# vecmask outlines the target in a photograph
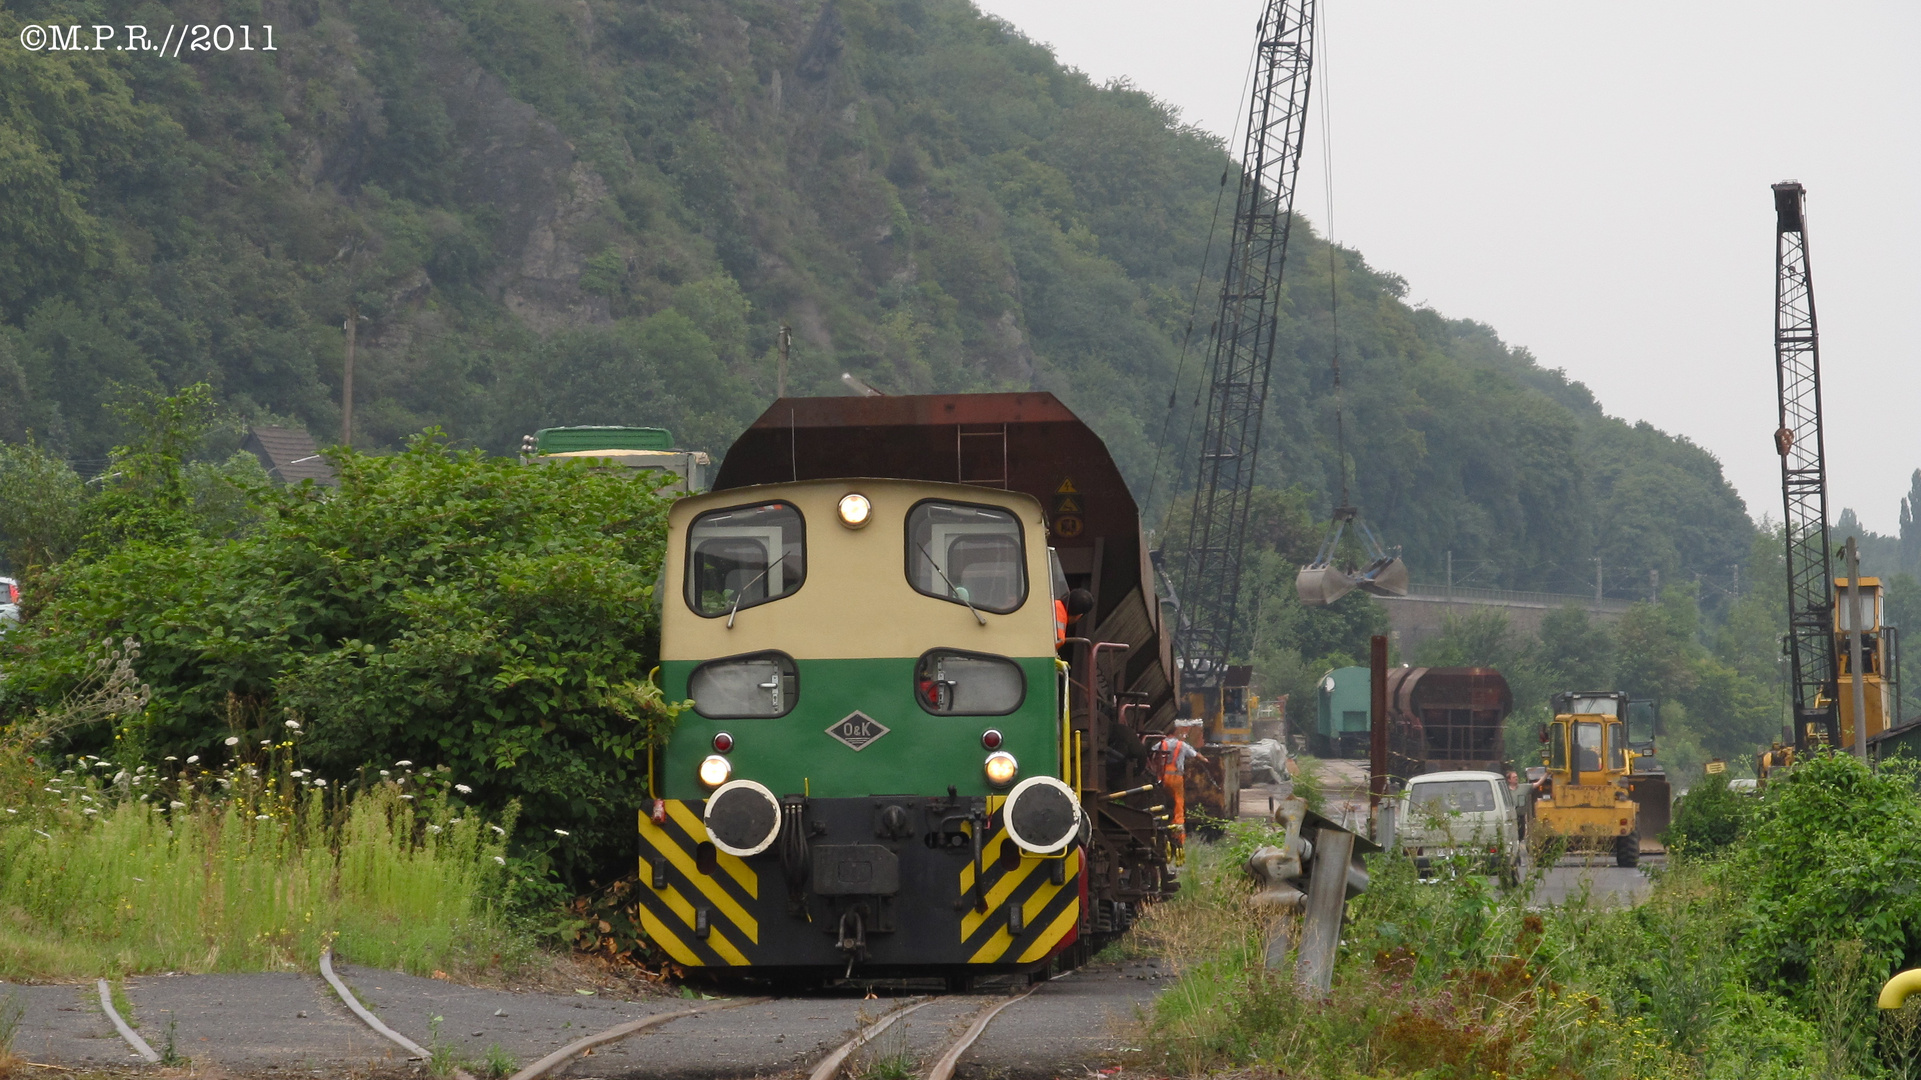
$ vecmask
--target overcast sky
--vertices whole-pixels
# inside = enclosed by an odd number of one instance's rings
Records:
[[[1409,297],[1449,316],[1476,319],[1592,388],[1608,412],[1686,436],[1716,454],[1754,516],[1781,517],[1772,336],[1774,234],[1769,184],[1793,177],[1809,187],[1809,232],[1821,333],[1831,514],[1852,506],[1871,530],[1893,533],[1910,472],[1921,465],[1921,369],[1921,2],[1612,2],[1322,0],[1323,31],[1316,58],[1315,95],[1326,94],[1333,143],[1333,238],[1409,281]],[[976,0],[1096,80],[1126,77],[1237,147],[1241,89],[1261,0]],[[1318,101],[1295,207],[1322,228],[1327,217]]]

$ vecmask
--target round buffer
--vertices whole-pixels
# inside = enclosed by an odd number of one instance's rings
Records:
[[[721,785],[706,801],[704,823],[708,837],[718,850],[737,857],[747,857],[759,854],[771,846],[780,832],[781,812],[779,800],[766,786],[751,780],[737,779]]]
[[[1017,784],[1009,794],[1003,810],[1003,817],[1008,834],[1023,851],[1038,855],[1057,855],[1076,839],[1082,823],[1082,810],[1071,788],[1059,779],[1048,776],[1034,776]]]

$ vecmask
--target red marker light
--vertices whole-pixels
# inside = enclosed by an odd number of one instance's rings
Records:
[[[716,751],[722,753],[727,753],[733,748],[734,740],[730,733],[722,732],[715,735],[713,741],[713,746]]]
[[[997,749],[1002,745],[1003,737],[999,730],[989,729],[981,736],[981,742],[984,748],[991,750]]]

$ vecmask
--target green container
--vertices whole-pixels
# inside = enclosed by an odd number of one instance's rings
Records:
[[[1370,672],[1366,667],[1344,667],[1327,672],[1317,686],[1317,728],[1311,741],[1313,753],[1325,757],[1365,757],[1371,729]]]
[[[604,426],[572,426],[542,429],[535,433],[535,453],[551,454],[601,450],[643,450],[664,451],[674,449],[673,438],[666,429],[647,427]]]

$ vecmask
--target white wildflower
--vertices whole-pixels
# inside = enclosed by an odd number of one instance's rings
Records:
[[[497,825],[490,826],[497,835],[504,836],[506,835],[506,830]]]
[[[462,794],[471,794],[473,789],[469,786],[464,784],[455,784],[455,790]]]
[[[404,800],[412,801],[415,797],[411,795],[403,794],[398,797]]]
[[[51,840],[51,836],[46,832],[36,828],[32,831],[44,838]]]
[[[300,724],[296,721],[291,719],[285,720],[285,727],[296,732],[301,730]]]
[[[93,801],[92,797],[88,795],[83,794],[79,797],[84,801],[91,802]]]
[[[136,775],[144,773],[146,770],[146,765],[139,765],[134,771]]]
[[[264,813],[255,815],[255,820],[260,821],[265,821],[269,820],[269,815]]]
[[[6,808],[6,812],[10,814],[16,814],[19,812],[13,808]]]
[[[83,814],[92,815],[98,813],[98,810],[93,808],[83,808]]]
[[[389,770],[384,769],[379,770],[379,776],[387,777],[391,775]]]
[[[111,782],[116,784],[129,779],[130,775],[124,768],[113,777]]]
[[[566,830],[556,828],[553,830],[556,835],[562,837],[567,837],[571,834]]]
[[[398,767],[411,767],[414,763],[410,760],[403,759],[393,763]]]
[[[174,761],[178,760],[177,756],[171,755],[167,755],[164,760],[169,761]]]
[[[196,763],[200,760],[199,755],[190,755],[186,760],[187,765]]]
[[[493,857],[497,864],[504,866],[506,865],[506,860],[502,857],[497,855]]]
[[[187,804],[182,801],[174,800],[169,803],[170,808],[175,809],[180,809],[185,808]]]
[[[237,746],[240,740],[238,736],[230,736],[224,741],[225,745],[230,747]]]
[[[443,831],[441,826],[429,824],[427,827],[429,832],[437,834]]]
[[[321,787],[325,787],[328,782],[324,779],[315,779],[313,782],[314,786]]]
[[[457,818],[448,820],[448,825],[451,826],[462,824],[463,819]]]

